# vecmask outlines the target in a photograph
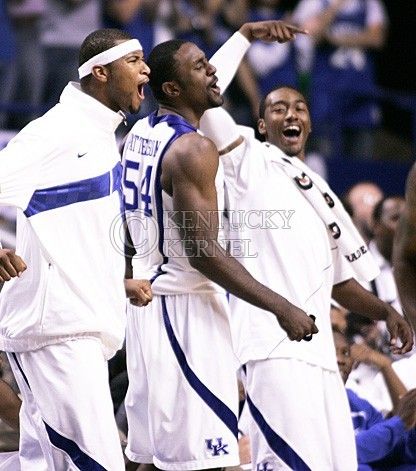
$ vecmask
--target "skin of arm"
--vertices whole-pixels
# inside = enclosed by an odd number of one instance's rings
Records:
[[[7,383],[0,378],[0,418],[11,427],[15,430],[19,430],[19,413],[21,405],[21,400]]]
[[[300,340],[308,333],[318,331],[313,321],[301,310],[294,306],[285,299],[255,280],[239,262],[227,254],[217,241],[219,223],[215,182],[219,159],[218,152],[212,141],[195,133],[190,133],[179,138],[170,148],[163,161],[161,180],[163,189],[173,197],[173,210],[181,214],[186,211],[186,223],[180,220],[175,221],[179,228],[191,266],[234,295],[262,309],[272,312],[291,340]]]
[[[336,0],[320,13],[315,15],[305,21],[302,26],[306,28],[316,42],[319,42],[325,35],[326,30],[331,24],[345,1],[346,0]]]
[[[413,333],[411,328],[407,321],[393,308],[389,304],[382,301],[370,292],[363,288],[356,280],[352,278],[348,280],[333,286],[332,297],[340,304],[352,312],[356,312],[372,320],[385,320],[391,339],[390,338],[391,351],[394,353],[405,353],[411,350],[413,343]],[[402,347],[398,346],[397,339],[401,339]]]
[[[416,329],[416,231],[416,165],[413,165],[408,177],[406,187],[406,206],[399,222],[395,237],[393,251],[393,259],[394,275],[399,293],[400,300],[406,317],[411,323],[414,329]]]
[[[145,306],[152,301],[152,294],[151,285],[148,280],[140,279],[133,279],[133,274],[132,259],[136,252],[135,252],[132,240],[128,228],[127,223],[125,226],[126,239],[125,248],[125,261],[126,265],[125,270],[125,276],[124,283],[126,295],[132,305],[139,306]]]
[[[380,369],[387,386],[394,407],[397,406],[402,396],[406,395],[407,389],[392,367],[392,360],[387,356],[371,348],[365,344],[353,344],[351,347],[351,356],[354,361],[373,365]]]
[[[326,40],[331,44],[338,47],[354,47],[376,49],[380,49],[384,46],[386,38],[386,28],[380,24],[369,26],[362,31],[353,34],[337,35],[332,35],[329,33],[325,34]]]

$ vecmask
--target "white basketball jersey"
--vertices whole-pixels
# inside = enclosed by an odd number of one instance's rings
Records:
[[[133,278],[151,280],[154,294],[173,294],[195,292],[223,291],[221,288],[192,267],[189,262],[176,220],[186,221],[186,211],[174,211],[172,198],[162,189],[161,182],[162,164],[164,156],[172,143],[182,135],[191,132],[199,132],[179,115],[166,115],[158,116],[154,113],[138,121],[133,127],[127,138],[123,153],[123,188],[126,220],[136,254],[133,259]],[[218,216],[221,222],[224,196],[224,182],[221,162],[216,177],[217,199],[219,206]],[[217,238],[222,239],[222,231]]]
[[[352,277],[349,268],[339,253],[323,222],[305,198],[295,182],[284,173],[279,165],[273,161],[273,152],[253,137],[252,131],[241,128],[242,133],[247,133],[245,142],[229,153],[221,157],[224,166],[226,187],[229,204],[229,223],[233,238],[240,241],[241,255],[231,252],[257,280],[277,292],[308,313],[315,315],[319,333],[309,342],[293,342],[288,340],[286,332],[280,327],[272,314],[257,308],[234,296],[230,296],[233,343],[240,362],[276,357],[295,358],[335,371],[337,367],[332,337],[331,323],[329,318],[331,295],[333,285]],[[280,150],[273,146],[275,153],[280,154]]]

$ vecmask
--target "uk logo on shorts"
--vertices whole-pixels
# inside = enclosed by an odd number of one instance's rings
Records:
[[[216,439],[206,439],[205,441],[207,449],[211,451],[212,452],[212,456],[216,456],[225,455],[229,454],[228,449],[227,451],[228,444],[223,443],[222,438],[218,438]]]
[[[256,465],[256,471],[273,471],[273,467],[269,467],[269,463],[266,461]]]

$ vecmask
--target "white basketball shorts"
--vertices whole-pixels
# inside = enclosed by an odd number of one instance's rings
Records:
[[[153,463],[159,468],[165,470],[188,470],[224,467],[238,464],[237,425],[238,397],[236,374],[237,363],[232,350],[226,295],[219,293],[200,293],[165,296],[155,296],[150,304],[142,309],[129,305],[127,312],[127,328],[126,345],[129,386],[125,402],[129,428],[126,454],[130,460],[140,463]]]
[[[44,347],[35,351],[7,354],[23,398],[23,403],[20,413],[20,445],[19,452],[22,471],[63,471],[72,470],[123,471],[125,467],[118,432],[115,422],[108,380],[108,369],[100,341],[92,338],[82,338]]]
[[[252,461],[253,469],[260,471],[292,470],[301,471],[351,471],[357,468],[355,440],[348,402],[344,386],[338,372],[326,370],[299,360],[274,358],[265,360],[248,362],[245,367],[247,401],[251,417],[249,431],[251,443]]]

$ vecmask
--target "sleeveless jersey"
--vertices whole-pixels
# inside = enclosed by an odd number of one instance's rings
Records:
[[[133,276],[137,279],[149,279],[152,283],[153,294],[175,294],[195,292],[208,292],[223,291],[221,288],[190,266],[176,221],[180,218],[181,222],[186,223],[187,211],[174,211],[172,197],[162,190],[161,181],[162,161],[168,149],[176,139],[189,132],[199,132],[179,115],[167,115],[157,116],[156,112],[138,121],[131,130],[127,138],[123,153],[124,172],[123,181],[123,188],[126,220],[136,254],[133,259]],[[217,200],[219,204],[218,215],[221,224],[224,195],[224,183],[222,167],[220,162],[216,178]],[[196,248],[196,256],[203,255],[202,248]],[[217,239],[223,239],[221,230]]]

